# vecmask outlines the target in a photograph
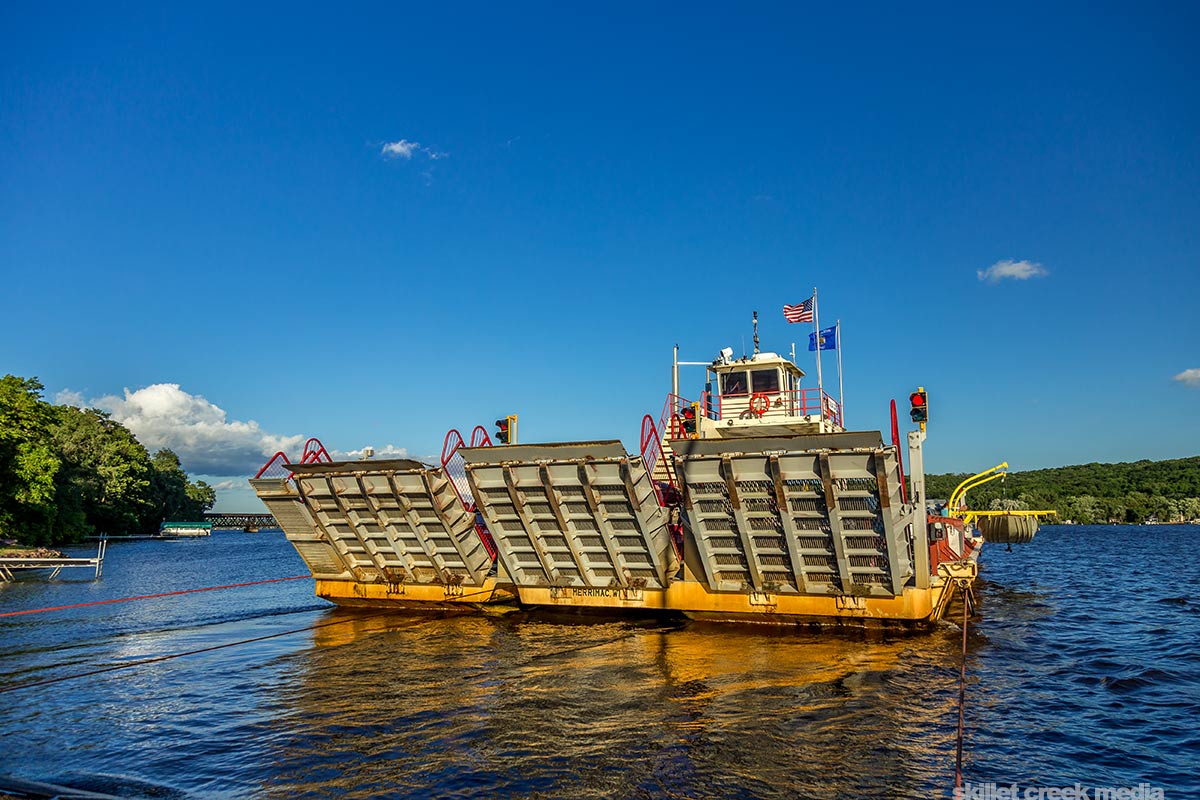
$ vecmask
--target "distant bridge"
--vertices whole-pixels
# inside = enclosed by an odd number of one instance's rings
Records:
[[[205,513],[204,520],[212,523],[213,529],[239,529],[243,530],[250,529],[275,528],[279,527],[273,515],[266,513]]]

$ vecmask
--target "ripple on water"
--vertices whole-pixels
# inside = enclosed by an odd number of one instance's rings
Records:
[[[925,636],[878,642],[717,626],[598,621],[565,626],[526,616],[435,619],[362,615],[333,610],[311,597],[311,581],[298,581],[192,596],[186,604],[155,601],[0,620],[0,685],[332,622],[333,626],[52,687],[23,713],[0,717],[0,772],[136,797],[877,797],[925,797],[945,793],[953,775],[960,631],[949,624]],[[1190,554],[1200,529],[1062,528],[1048,528],[1028,547],[985,550],[981,616],[969,631],[966,773],[969,781],[1027,785],[1162,785],[1179,796],[1200,795],[1195,775],[1200,684],[1194,649],[1200,629],[1196,597],[1163,588],[1155,564],[1173,563],[1173,586],[1200,586],[1200,568]],[[0,607],[9,610],[291,575],[304,571],[293,550],[278,535],[224,534],[180,548],[158,542],[113,544],[103,580],[0,588]]]

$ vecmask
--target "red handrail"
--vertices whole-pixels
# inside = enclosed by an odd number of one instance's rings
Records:
[[[787,417],[819,415],[843,428],[841,405],[827,393],[820,389],[813,388],[758,393],[773,398],[772,403],[763,416],[782,416]],[[749,401],[753,394],[747,393],[717,395],[716,416],[711,415],[711,398],[705,397],[705,412],[711,419],[725,419],[726,402],[732,400],[739,401],[744,398],[747,404],[745,409],[739,408],[738,414],[749,409]]]
[[[659,459],[663,456],[661,439],[658,434],[658,430],[651,415],[647,414],[643,417],[640,444],[640,450],[644,465],[648,473],[652,475]]]
[[[442,449],[441,464],[455,491],[464,509],[472,510],[474,506],[474,500],[467,482],[464,463],[458,452],[466,444],[458,429],[452,429],[447,432]]]
[[[281,451],[277,451],[263,466],[254,476],[254,479],[259,479],[271,468],[278,462],[281,460],[280,468],[285,468],[291,464],[285,453]],[[290,478],[292,472],[288,469],[288,477]]]
[[[464,509],[474,514],[478,510],[466,476],[465,462],[459,450],[467,445],[458,429],[451,429],[445,437],[441,456],[442,467]],[[492,560],[497,557],[497,549],[493,537],[477,515],[474,526]],[[476,447],[493,445],[484,426],[476,426],[472,433],[471,446]]]
[[[487,429],[481,425],[477,425],[472,432],[470,447],[493,446]]]
[[[301,460],[302,464],[323,462],[332,462],[333,460],[324,446],[318,438],[312,437],[306,441]]]
[[[319,439],[312,437],[305,442],[301,457],[298,463],[303,464],[334,461]],[[253,479],[259,479],[270,469],[277,466],[279,476],[283,477],[281,473],[284,467],[290,467],[293,463],[284,452],[278,450],[255,475]],[[284,480],[290,480],[295,474],[289,469]]]
[[[444,442],[441,455],[441,462],[444,468],[449,460],[457,451],[461,447],[465,444],[461,433],[455,429],[452,429],[447,432]]]

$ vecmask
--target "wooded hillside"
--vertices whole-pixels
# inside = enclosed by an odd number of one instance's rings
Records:
[[[36,545],[73,543],[93,533],[113,534],[155,533],[164,519],[198,520],[215,502],[215,490],[202,481],[190,482],[175,453],[164,448],[152,456],[129,430],[102,411],[48,403],[41,396],[43,386],[36,380],[7,375],[0,379],[0,538],[13,538],[22,543]]]
[[[979,509],[1007,506],[1058,510],[1060,522],[1070,520],[1084,524],[1104,522],[1186,521],[1200,519],[1200,456],[1162,461],[1147,460],[1110,464],[1095,463],[1009,473],[1006,479],[994,481],[970,492],[967,501],[969,507]],[[927,497],[947,498],[967,474],[927,475]]]

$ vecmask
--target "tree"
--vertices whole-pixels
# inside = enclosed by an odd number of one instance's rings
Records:
[[[72,543],[94,533],[120,534],[156,532],[164,518],[197,519],[215,503],[215,490],[202,481],[192,484],[174,451],[161,450],[152,457],[129,430],[100,410],[51,405],[42,399],[43,386],[36,380],[7,375],[0,380],[0,537],[11,537],[31,545]]]
[[[54,443],[67,467],[71,492],[76,494],[84,511],[87,531],[116,535],[146,532],[148,520],[154,515],[151,494],[152,464],[148,453],[127,428],[109,418],[107,413],[94,409],[84,410],[68,406],[57,406],[57,419],[52,431]]]
[[[153,519],[151,524],[156,528],[163,520],[197,520],[215,504],[216,496],[215,490],[203,481],[192,483],[183,469],[177,455],[169,449],[160,449],[152,458],[153,473],[152,486]]]
[[[42,385],[36,378],[26,379],[6,374],[0,381],[0,536],[11,537],[37,544],[50,542],[53,538],[56,480],[60,462],[48,442],[48,431],[53,419],[52,407],[41,398]]]
[[[196,481],[198,482],[188,484],[187,491],[188,497],[198,512],[192,516],[199,517],[212,508],[216,501],[216,490],[204,481]]]

